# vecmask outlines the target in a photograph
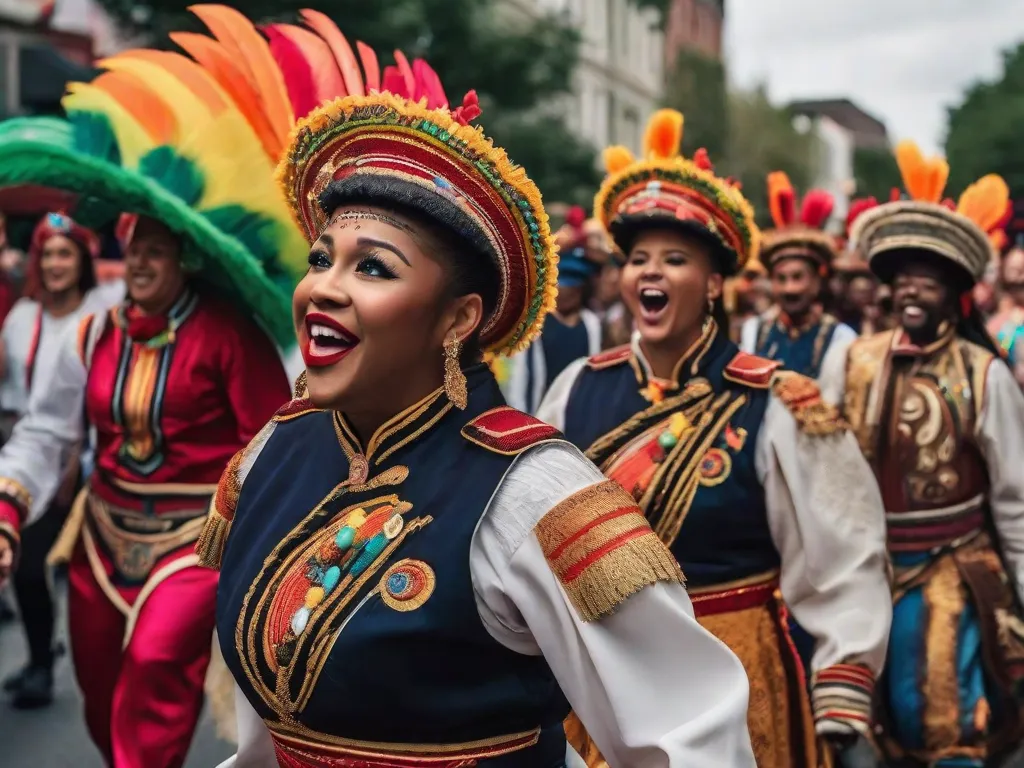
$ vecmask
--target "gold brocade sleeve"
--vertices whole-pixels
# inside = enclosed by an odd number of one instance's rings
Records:
[[[813,379],[791,371],[780,371],[775,373],[771,387],[774,394],[793,416],[801,432],[816,436],[829,435],[845,432],[849,427],[836,407],[823,399],[818,385]]]
[[[672,555],[652,530],[632,497],[613,481],[604,481],[573,494],[547,513],[536,526],[535,532],[545,556],[581,619],[588,623],[612,614],[624,600],[645,587],[660,581],[684,584],[683,574]]]

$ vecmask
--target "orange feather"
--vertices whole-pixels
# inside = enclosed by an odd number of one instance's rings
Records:
[[[995,174],[989,174],[969,186],[960,197],[957,207],[958,212],[975,222],[984,232],[989,233],[1004,221],[1007,208],[1009,204],[1009,189],[1003,178]]]
[[[269,121],[258,94],[243,72],[236,66],[230,51],[216,41],[199,34],[179,33],[170,33],[171,39],[188,53],[207,70],[227,93],[252,127],[271,161],[276,163],[283,153],[285,145]]]
[[[949,164],[940,158],[925,159],[916,143],[906,140],[898,144],[895,151],[896,160],[907,192],[912,200],[937,203],[941,200],[949,172]]]
[[[330,18],[318,11],[305,9],[299,12],[306,24],[325,40],[331,49],[344,79],[346,90],[349,95],[365,96],[365,91],[362,76],[354,53],[346,38]]]
[[[668,109],[662,109],[653,114],[648,123],[644,138],[644,156],[653,158],[668,159],[678,155],[682,137],[684,121],[683,115],[679,111]]]
[[[207,73],[193,61],[178,53],[145,49],[135,49],[119,53],[119,57],[130,57],[155,64],[167,70],[194,92],[209,110],[212,115],[216,116],[226,108],[227,104],[221,91]]]
[[[620,145],[607,147],[603,152],[603,159],[606,170],[608,174],[614,174],[624,169],[633,163],[635,159],[631,151],[627,148]]]
[[[767,178],[768,193],[770,213],[775,227],[779,229],[785,228],[793,223],[795,216],[795,192],[787,174],[781,171],[770,172]]]
[[[269,45],[248,19],[237,10],[221,5],[194,5],[188,9],[201,19],[226,49],[234,52],[239,65],[247,74],[264,106],[264,111],[273,129],[279,138],[283,147],[287,140],[294,118],[291,103],[282,74],[270,51]]]
[[[140,78],[126,72],[109,71],[100,75],[93,81],[93,85],[113,97],[147,133],[156,145],[172,144],[175,140],[178,128],[173,112]]]
[[[275,24],[273,28],[300,48],[310,65],[316,85],[318,102],[322,104],[347,93],[344,79],[329,45],[315,33],[297,26],[286,24]]]

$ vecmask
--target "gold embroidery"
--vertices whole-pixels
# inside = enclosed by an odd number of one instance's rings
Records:
[[[436,577],[432,568],[425,562],[409,559],[405,559],[391,566],[380,579],[379,592],[383,602],[392,609],[401,612],[413,611],[424,605],[432,594],[436,584]]]
[[[821,436],[844,432],[848,427],[836,407],[822,399],[820,389],[814,380],[791,371],[778,371],[772,382],[772,391],[793,415],[801,431],[808,435]]]
[[[301,399],[307,397],[308,393],[307,388],[307,373],[304,369],[295,380],[293,391],[293,399]]]
[[[126,648],[130,641],[139,616],[144,603],[159,585],[175,574],[185,569],[200,564],[197,555],[188,555],[172,561],[153,573],[144,585],[134,602],[128,615],[123,639],[122,648]]]
[[[192,512],[193,518],[181,524],[177,529],[158,532],[135,532],[127,529],[131,526],[132,518],[123,515],[120,526],[112,517],[110,507],[93,495],[89,500],[91,516],[95,531],[102,540],[111,556],[115,569],[128,579],[137,581],[146,578],[159,559],[197,540],[207,518]],[[171,520],[157,521],[169,528],[174,524]]]
[[[960,738],[960,725],[959,682],[956,659],[958,626],[966,603],[960,576],[953,557],[946,555],[936,562],[923,588],[923,597],[927,610],[927,627],[925,635],[925,670],[922,693],[924,702],[923,720],[925,744],[929,751],[947,748],[957,744]]]
[[[220,570],[227,538],[232,524],[218,513],[211,502],[211,506],[203,528],[196,542],[195,549],[199,565],[212,570]]]
[[[547,513],[536,526],[535,533],[553,571],[560,580],[576,611],[584,621],[595,621],[614,612],[623,601],[645,587],[660,581],[683,583],[683,576],[675,560],[653,532],[633,499],[614,481],[605,481],[573,494]]]
[[[110,581],[108,575],[97,551],[93,535],[88,525],[84,525],[82,529],[82,536],[83,546],[94,578],[101,590],[115,608],[127,618],[131,613],[131,607],[123,598]]]

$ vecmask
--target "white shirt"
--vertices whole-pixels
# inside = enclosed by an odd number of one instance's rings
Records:
[[[579,717],[612,768],[753,768],[754,762],[746,722],[749,687],[744,670],[734,654],[697,623],[683,586],[657,582],[626,599],[612,616],[593,622],[582,622],[551,569],[532,530],[552,507],[573,493],[605,479],[596,467],[566,443],[537,446],[520,455],[499,485],[476,530],[469,553],[471,574],[479,617],[494,640],[523,655],[543,655]],[[220,768],[277,768],[269,731],[237,688],[238,752]],[[242,472],[252,467],[253,459],[243,463]],[[570,766],[580,759],[569,751]]]

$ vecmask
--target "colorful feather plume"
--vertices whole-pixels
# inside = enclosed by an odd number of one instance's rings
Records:
[[[998,228],[1004,227],[1008,219],[1008,209],[1012,214],[1012,206],[1009,195],[1009,189],[1002,177],[990,173],[969,186],[960,197],[956,208],[957,212],[975,222],[984,232],[989,233]]]
[[[903,180],[905,190],[911,199],[916,201],[937,203],[941,201],[949,173],[949,164],[941,158],[924,158],[917,144],[906,139],[898,144],[895,151],[896,160]]]
[[[224,5],[204,4],[189,8],[208,28],[210,34],[174,33],[170,37],[186,54],[133,49],[99,62],[105,71],[90,83],[70,83],[64,102],[67,132],[55,132],[48,121],[34,135],[30,130],[0,132],[0,187],[31,183],[72,191],[99,216],[114,217],[121,209],[158,217],[188,239],[203,261],[204,275],[249,307],[283,346],[291,344],[290,291],[305,270],[308,246],[273,176],[295,123],[329,99],[386,90],[437,109],[449,104],[438,75],[424,62],[395,53],[395,65],[382,69],[373,50],[359,41],[353,46],[325,14],[307,9],[300,14],[304,25],[274,24],[258,29],[240,12]],[[481,112],[476,94],[470,92],[451,116],[466,123]],[[668,136],[659,139],[659,147],[673,140]]]
[[[684,119],[682,114],[676,110],[662,109],[654,113],[649,120],[644,137],[644,156],[650,159],[670,159],[679,155],[683,131]]]
[[[880,205],[875,197],[864,198],[854,199],[850,204],[845,223],[845,229],[848,237],[852,229],[853,224],[859,216],[867,211]]]
[[[801,205],[800,221],[806,226],[816,229],[822,229],[826,226],[834,208],[834,198],[830,193],[824,190],[817,189],[808,191],[804,196]]]
[[[767,179],[770,213],[774,224],[777,229],[782,229],[792,225],[795,221],[796,198],[795,193],[787,174],[781,171],[776,171],[769,174]]]
[[[635,162],[634,154],[627,148],[620,145],[616,145],[605,148],[602,157],[607,174],[614,174],[619,172]]]

